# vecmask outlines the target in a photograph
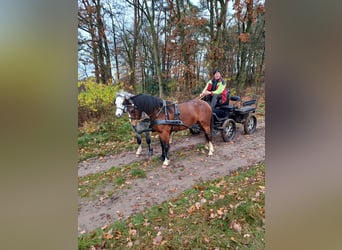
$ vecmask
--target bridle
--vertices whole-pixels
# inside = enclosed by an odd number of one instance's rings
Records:
[[[132,120],[136,120],[139,121],[141,117],[141,113],[139,118],[138,115],[139,111],[137,107],[133,104],[127,104],[123,106],[125,107],[125,109],[128,114],[130,119]]]

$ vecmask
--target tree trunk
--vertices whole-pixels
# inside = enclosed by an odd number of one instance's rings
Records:
[[[154,0],[152,0],[151,4],[152,8],[151,9],[152,13],[150,13],[148,3],[147,5],[147,0],[144,0],[144,6],[145,4],[144,13],[150,25],[150,29],[152,37],[152,44],[153,52],[152,50],[153,58],[155,63],[155,67],[158,80],[159,92],[159,97],[163,99],[164,94],[162,80],[162,74],[160,61],[159,54],[159,40],[156,31],[154,23],[154,18],[155,14],[154,7],[155,5]]]

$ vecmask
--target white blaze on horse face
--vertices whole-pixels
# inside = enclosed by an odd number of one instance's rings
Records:
[[[123,115],[124,109],[125,108],[123,104],[124,100],[125,99],[121,96],[118,96],[115,101],[115,104],[117,108],[116,109],[116,113],[115,113],[117,117],[121,117]]]

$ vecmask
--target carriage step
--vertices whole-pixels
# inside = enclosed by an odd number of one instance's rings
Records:
[[[242,107],[237,109],[234,111],[238,114],[244,114],[252,112],[255,112],[256,108],[254,107]]]

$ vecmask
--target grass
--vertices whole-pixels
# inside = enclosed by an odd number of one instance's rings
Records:
[[[134,168],[131,170],[131,174],[133,177],[142,178],[146,178],[146,172],[143,170],[139,168]]]
[[[135,139],[135,135],[128,120],[124,118],[120,119],[116,119],[111,122],[103,122],[96,127],[99,129],[93,129],[94,125],[91,123],[88,124],[89,128],[85,126],[79,130],[78,141],[78,145],[79,161],[81,161],[94,157],[104,156],[110,154],[119,153],[123,151],[133,150],[136,146]],[[133,143],[126,143],[131,142]]]
[[[146,178],[146,171],[141,168],[146,168],[148,164],[141,164],[138,162],[130,164],[119,167],[114,166],[111,168],[109,170],[84,176],[78,178],[78,195],[83,198],[88,197],[95,196],[99,194],[104,194],[104,190],[108,185],[112,185],[111,190],[112,190],[117,190],[126,185],[126,180],[130,179],[139,178]],[[106,195],[113,195],[113,191],[110,192]],[[153,168],[153,165],[149,166]]]
[[[178,196],[170,200],[146,209],[142,212],[123,220],[116,221],[113,225],[107,226],[79,236],[78,241],[78,249],[197,249],[265,249],[265,227],[264,223],[265,217],[264,205],[265,201],[265,167],[262,163],[255,166],[235,171],[229,175],[212,181],[199,183],[188,189]]]

